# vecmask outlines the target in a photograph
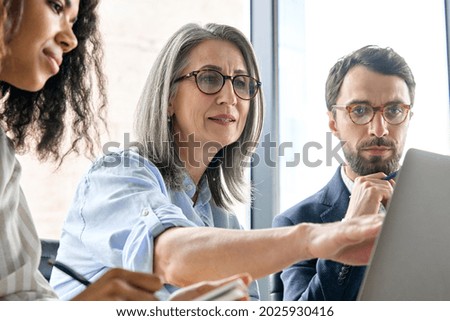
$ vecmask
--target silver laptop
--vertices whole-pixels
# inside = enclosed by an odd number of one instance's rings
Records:
[[[442,155],[414,149],[409,149],[405,156],[404,162],[399,174],[393,196],[390,202],[385,220],[358,296],[358,300],[375,300],[379,301],[394,300],[410,300],[425,301],[450,300],[450,156]]]

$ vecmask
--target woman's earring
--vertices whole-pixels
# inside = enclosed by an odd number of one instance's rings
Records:
[[[170,123],[171,123],[172,118],[169,114],[167,117],[167,122]]]

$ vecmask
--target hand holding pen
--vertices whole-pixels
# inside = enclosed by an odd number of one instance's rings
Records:
[[[383,172],[376,173],[357,177],[354,181],[349,204],[345,218],[349,218],[357,216],[372,214],[376,214],[387,205],[392,196],[395,183],[392,178],[397,174],[393,173],[386,176]]]
[[[165,295],[165,291],[160,291],[162,288],[161,280],[155,275],[146,273],[134,272],[118,268],[114,268],[108,271],[97,281],[92,283],[79,273],[64,263],[49,259],[48,263],[79,282],[85,285],[87,289],[73,299],[82,301],[93,300],[156,300],[160,299],[179,300],[207,300],[200,295],[208,295],[209,300],[214,300],[213,294],[218,294],[223,295],[229,300],[249,300],[247,287],[252,280],[251,276],[246,273],[238,274],[221,280],[200,282],[181,289],[173,293],[170,297]],[[234,284],[239,281],[239,286]]]
[[[49,264],[60,270],[86,286],[85,290],[71,300],[78,301],[114,301],[119,300],[121,301],[132,300],[136,301],[147,300],[153,301],[158,299],[155,294],[162,286],[162,282],[158,276],[152,274],[130,271],[119,268],[113,268],[109,270],[101,277],[97,281],[92,283],[83,276],[63,263],[49,259]]]
[[[390,174],[383,178],[381,179],[385,180],[389,180],[388,181],[395,178],[396,177],[398,172],[397,171],[390,173]]]

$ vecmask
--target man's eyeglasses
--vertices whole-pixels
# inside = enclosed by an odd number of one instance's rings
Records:
[[[250,100],[255,97],[261,85],[261,82],[251,76],[245,75],[226,76],[218,71],[209,69],[205,69],[201,70],[193,71],[176,79],[174,83],[194,76],[198,89],[205,94],[210,95],[218,93],[223,87],[227,79],[231,80],[234,92],[238,97],[244,100]]]
[[[365,125],[371,122],[374,118],[376,112],[380,111],[384,120],[388,123],[392,125],[398,125],[404,122],[408,115],[412,106],[407,104],[399,103],[391,103],[376,107],[363,103],[353,103],[355,104],[343,105],[333,105],[332,108],[341,109],[346,109],[352,122],[358,125]]]

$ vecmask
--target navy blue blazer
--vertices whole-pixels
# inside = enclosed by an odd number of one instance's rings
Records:
[[[365,267],[354,267],[328,260],[317,259],[298,262],[282,271],[281,276],[284,287],[283,301],[305,300],[356,300],[364,275]],[[273,227],[290,226],[305,222],[324,223],[339,221],[344,217],[348,207],[350,194],[341,177],[340,166],[328,184],[317,193],[306,199],[274,218]]]

